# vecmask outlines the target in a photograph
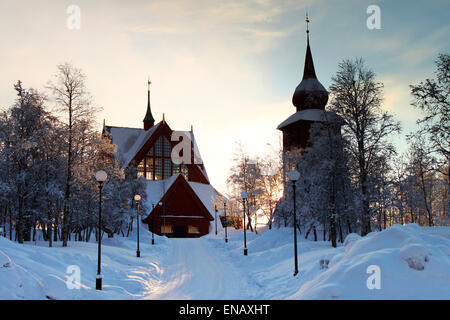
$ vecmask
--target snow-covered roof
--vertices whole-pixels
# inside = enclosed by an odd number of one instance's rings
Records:
[[[278,126],[277,129],[280,129],[298,121],[303,120],[307,121],[328,122],[343,122],[343,119],[335,113],[331,111],[328,111],[320,109],[307,109],[305,110],[301,110],[295,113],[289,117]]]
[[[113,126],[105,126],[106,131],[111,134],[112,139],[112,143],[117,146],[117,151],[115,155],[116,159],[122,167],[126,167],[132,160],[137,153],[156,130],[159,127],[160,123],[159,123],[148,130],[146,130],[139,128],[115,127]]]
[[[146,194],[147,196],[145,202],[148,209],[152,208],[152,205],[156,206],[167,191],[173,184],[180,174],[176,174],[167,179],[161,180],[145,180],[146,184]],[[217,194],[216,190],[209,184],[205,184],[196,182],[192,182],[188,181],[189,185],[213,217],[215,213],[215,205]]]
[[[135,156],[162,123],[160,122],[148,130],[146,130],[139,128],[117,127],[113,126],[105,126],[105,130],[111,135],[113,144],[117,145],[117,150],[115,154],[116,159],[122,167],[128,166]],[[198,164],[199,163],[203,164],[203,168],[199,164],[198,167],[208,181],[209,179],[201,157],[197,143],[193,132],[189,131],[180,131],[184,137],[192,140],[194,147],[194,163]]]
[[[117,146],[117,150],[115,154],[117,160],[122,164],[120,157],[128,152],[133,145],[135,144],[136,140],[140,135],[142,133],[143,129],[138,128],[118,127],[109,126],[105,126],[105,131],[111,134],[112,139],[112,143]]]
[[[145,180],[146,186],[146,198],[145,202],[148,208],[152,208],[152,205],[156,206],[166,192],[177,178],[179,174],[177,174],[163,180]],[[143,179],[145,178],[140,178]]]
[[[205,184],[196,182],[191,182],[189,181],[188,183],[199,198],[208,210],[212,217],[214,217],[215,213],[215,205],[217,197],[217,193],[215,189],[209,184]]]
[[[323,85],[316,79],[318,78],[304,78],[296,88],[295,91],[316,91],[327,92]]]

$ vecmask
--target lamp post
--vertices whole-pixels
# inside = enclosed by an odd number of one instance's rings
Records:
[[[297,170],[293,170],[288,173],[288,179],[292,181],[293,189],[293,205],[294,213],[293,211],[294,223],[294,248],[295,266],[294,275],[295,277],[298,273],[298,268],[297,247],[297,242],[296,221],[296,181],[300,178],[300,174]]]
[[[245,215],[246,211],[245,204],[247,196],[247,194],[244,190],[244,192],[241,192],[241,196],[243,201],[243,215],[244,220],[243,224],[244,230],[244,255],[247,256],[248,252],[246,244],[246,219]]]
[[[217,218],[218,206],[216,201],[215,206],[215,233],[217,236]]]
[[[224,208],[225,224],[225,240],[226,244],[228,242],[227,233],[227,223],[226,208],[227,199],[223,199]]]
[[[141,198],[141,196],[137,194],[134,197],[135,202],[136,200],[137,206],[137,247],[136,256],[139,257],[140,257],[139,242],[139,226],[140,222],[139,217],[139,206]]]
[[[156,217],[153,217],[152,220],[152,245],[154,245],[154,218]],[[152,203],[152,212],[154,208],[154,203]]]
[[[95,178],[96,180],[99,184],[99,209],[98,232],[98,264],[96,280],[96,289],[98,290],[102,290],[102,280],[103,276],[101,274],[101,229],[102,221],[101,217],[102,201],[102,192],[103,184],[106,180],[107,178],[107,174],[105,171],[101,170],[95,173]]]

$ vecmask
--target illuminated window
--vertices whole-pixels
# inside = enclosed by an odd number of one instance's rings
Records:
[[[161,226],[161,233],[173,233],[173,229],[172,226],[168,225],[170,226],[165,225],[167,226]]]
[[[155,176],[155,180],[161,180],[162,178],[162,159],[158,158],[155,158]]]
[[[143,160],[138,164],[137,169],[137,177],[140,178],[142,176],[146,177],[145,176],[145,161]]]
[[[186,165],[185,164],[181,164],[181,171],[180,171],[183,176],[187,181],[188,179],[188,169]]]
[[[145,163],[146,173],[146,178],[150,180],[153,180],[153,172],[154,162],[154,158],[150,157],[146,157]]]
[[[140,177],[142,176],[150,180],[160,180],[168,178],[173,174],[172,168],[171,155],[171,145],[169,140],[165,136],[160,136],[156,141],[154,145],[150,148],[143,160],[138,164],[137,171],[138,171],[137,176]],[[181,170],[177,168],[177,169],[173,168],[176,170]]]
[[[195,226],[188,226],[188,233],[200,233],[200,231],[199,227]]]

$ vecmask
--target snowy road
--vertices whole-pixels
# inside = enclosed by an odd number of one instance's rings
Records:
[[[305,240],[302,236],[298,238],[299,272],[297,277],[293,277],[293,256],[292,229],[283,228],[247,235],[248,256],[243,255],[243,230],[228,230],[228,243],[224,242],[222,234],[210,234],[198,239],[171,239],[155,236],[155,245],[151,245],[151,235],[148,231],[141,234],[141,258],[136,257],[136,234],[132,233],[129,237],[105,238],[102,242],[102,260],[103,290],[95,290],[98,248],[97,243],[72,241],[67,248],[61,247],[61,243],[54,243],[54,247],[48,249],[46,241],[20,245],[0,236],[0,299],[63,299],[70,300],[89,299],[194,299],[216,300],[265,299],[446,299],[450,298],[450,227],[423,228],[416,225],[395,225],[381,232],[373,232],[363,238],[355,235],[343,245],[335,249],[327,242]],[[382,271],[381,290],[369,290],[367,286],[367,267],[376,264]],[[78,274],[80,278],[80,290],[69,288],[68,281]],[[69,266],[79,268],[79,273],[67,271]],[[320,260],[329,260],[328,267],[321,267]]]
[[[170,250],[161,264],[160,278],[145,298],[148,299],[250,299],[254,298],[254,292],[248,282],[247,277],[232,262],[230,256],[214,247],[214,243],[205,238],[200,238],[196,239],[170,239],[167,243]]]

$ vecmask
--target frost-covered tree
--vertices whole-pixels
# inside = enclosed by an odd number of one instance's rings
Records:
[[[41,218],[41,213],[44,209],[44,205],[40,200],[41,193],[45,191],[45,181],[42,172],[46,169],[44,141],[51,138],[51,129],[53,119],[44,107],[45,98],[34,89],[24,89],[20,80],[14,87],[18,97],[12,108],[3,113],[0,122],[0,136],[4,176],[2,176],[2,188],[9,194],[5,205],[10,214],[10,229],[14,220],[15,223],[16,238],[19,243],[30,240],[30,232],[37,220]]]
[[[332,83],[330,87],[330,98],[329,109],[343,118],[346,124],[343,128],[343,137],[346,141],[345,146],[349,157],[349,169],[358,190],[361,208],[361,234],[364,235],[371,231],[371,219],[374,212],[373,199],[373,191],[371,177],[375,177],[375,173],[381,163],[380,159],[392,157],[395,153],[394,146],[389,138],[394,133],[400,132],[400,123],[395,121],[392,115],[381,108],[383,84],[377,81],[374,72],[366,66],[362,58],[354,60],[345,60],[340,63],[336,75],[332,77]]]
[[[51,93],[57,109],[64,116],[65,130],[64,136],[66,145],[66,153],[64,203],[62,221],[62,236],[63,246],[67,246],[67,242],[69,237],[72,215],[71,203],[72,201],[72,186],[74,182],[74,169],[80,159],[83,150],[76,148],[77,141],[84,139],[79,135],[82,135],[87,124],[92,123],[95,110],[91,101],[91,97],[86,88],[85,76],[81,70],[68,63],[57,65],[58,70],[54,77],[48,84],[48,88]]]
[[[328,123],[316,123],[311,126],[310,135],[311,145],[305,149],[297,160],[296,169],[300,174],[300,178],[296,183],[296,194],[298,230],[303,224],[307,236],[312,230],[317,240],[316,230],[318,226],[322,226],[324,241],[327,233],[333,246],[337,247],[337,237],[342,242],[344,234],[343,225],[350,218],[353,207],[352,191],[350,185],[345,154],[343,150],[343,142],[339,130],[339,124],[330,122]],[[284,204],[291,211],[293,193],[292,182],[288,182]]]

